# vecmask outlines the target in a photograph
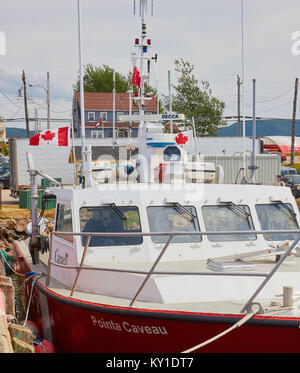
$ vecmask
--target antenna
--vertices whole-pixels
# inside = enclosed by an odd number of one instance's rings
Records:
[[[139,0],[139,16],[140,18],[144,18],[145,15],[148,15],[148,0]],[[133,5],[133,14],[136,15],[136,0],[134,0]],[[153,15],[153,0],[151,0],[151,11],[150,13],[152,17]]]

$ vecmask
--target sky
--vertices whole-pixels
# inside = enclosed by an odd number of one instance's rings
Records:
[[[25,71],[27,82],[46,86],[46,75],[50,73],[51,118],[71,119],[73,86],[77,79],[79,69],[78,54],[77,0],[25,0],[0,0],[0,114],[8,119],[24,117],[24,99],[18,95],[22,85],[21,74]],[[168,69],[171,73],[171,84],[177,83],[174,61],[181,58],[193,64],[195,79],[208,81],[213,95],[225,102],[224,116],[237,115],[237,74],[242,78],[242,0],[153,0],[153,17],[150,13],[151,0],[148,0],[149,13],[146,18],[147,35],[152,41],[151,53],[159,56],[154,68],[151,85],[157,88],[160,95],[168,95]],[[244,0],[245,114],[251,116],[253,108],[252,89],[252,80],[256,78],[256,115],[265,117],[292,118],[295,79],[300,75],[300,2],[296,0]],[[82,16],[83,64],[107,65],[126,75],[132,70],[131,53],[135,52],[134,39],[140,36],[141,24],[138,14],[133,15],[133,0],[81,0]],[[39,116],[46,118],[46,92],[40,87],[27,87],[30,118],[34,116],[35,107]],[[24,127],[25,123],[8,122],[7,126]],[[5,35],[5,55],[3,49],[3,35]],[[300,119],[300,107],[296,118]],[[243,96],[241,107],[243,111]],[[46,128],[46,122],[41,126]]]

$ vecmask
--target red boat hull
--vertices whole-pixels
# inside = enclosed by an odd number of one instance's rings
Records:
[[[44,286],[40,281],[35,281],[30,308],[30,320],[35,322],[42,332],[44,338],[54,345],[56,352],[63,353],[180,353],[209,339],[226,330],[243,317],[241,315],[202,313],[138,309],[127,307],[119,307],[82,301],[69,297],[65,297]],[[258,315],[251,319],[245,324],[195,352],[212,353],[300,353],[300,318],[282,317],[274,317]],[[26,262],[22,261],[19,266],[19,271],[25,273],[30,270]],[[28,282],[26,294],[28,299],[32,285]]]
[[[33,294],[30,317],[44,332],[44,337],[52,342],[55,347],[56,352],[73,353],[178,353],[205,341],[227,329],[239,320],[240,316],[212,314],[143,310],[95,304],[61,296],[48,289],[42,284],[37,282]],[[279,320],[273,317],[256,316],[244,325],[195,352],[230,353],[300,353],[300,341],[299,318],[285,318]]]

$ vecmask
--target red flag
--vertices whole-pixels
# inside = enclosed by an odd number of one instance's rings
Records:
[[[135,65],[132,77],[132,84],[135,85],[137,85],[140,89],[141,81],[140,73],[137,67]]]
[[[62,127],[64,128],[60,128],[52,130],[47,130],[43,131],[40,133],[35,135],[29,139],[29,145],[35,146],[48,145],[64,146],[68,146],[68,135],[69,127]]]
[[[102,124],[102,119],[100,116],[99,122],[94,126],[96,127],[100,127]]]

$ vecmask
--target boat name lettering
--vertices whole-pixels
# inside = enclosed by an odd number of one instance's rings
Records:
[[[58,250],[59,249],[56,249],[55,254],[55,259],[54,257],[55,262],[59,264],[66,265],[68,264],[68,255],[69,254],[65,253],[65,256],[59,255]]]
[[[150,325],[142,325],[132,324],[128,322],[124,321],[123,323],[118,323],[111,320],[104,320],[103,318],[99,319],[91,315],[91,319],[94,326],[97,326],[104,329],[108,329],[116,331],[124,331],[128,333],[139,334],[145,334],[168,335],[166,328],[164,326]]]

